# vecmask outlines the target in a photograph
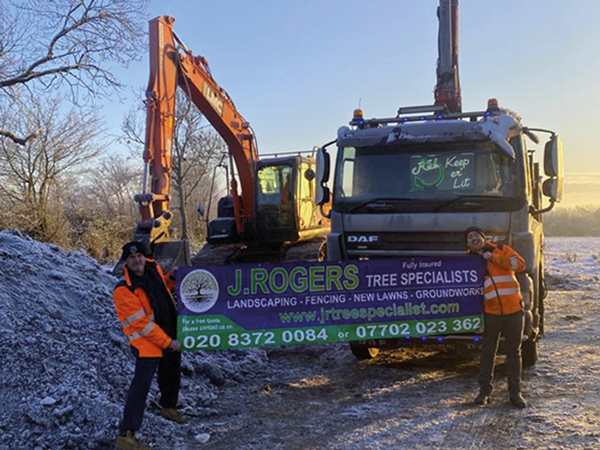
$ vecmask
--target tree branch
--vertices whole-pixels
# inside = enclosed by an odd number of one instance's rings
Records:
[[[8,87],[13,86],[18,84],[22,84],[34,79],[41,78],[50,75],[54,75],[62,73],[68,73],[72,71],[77,70],[82,68],[82,64],[77,64],[75,65],[66,66],[50,69],[35,73],[25,73],[13,78],[1,81],[0,82],[0,87]]]
[[[32,133],[28,136],[24,138],[19,137],[13,133],[9,131],[5,130],[0,130],[0,135],[6,137],[10,139],[15,143],[21,145],[25,145],[30,141],[38,137],[41,131],[41,129],[39,129]]]

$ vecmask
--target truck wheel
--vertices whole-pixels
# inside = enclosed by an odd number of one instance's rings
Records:
[[[528,340],[522,343],[522,363],[523,367],[529,367],[533,366],[537,362],[538,356],[538,339],[534,340],[536,341]]]
[[[361,344],[357,342],[350,342],[350,348],[354,356],[359,360],[366,360],[375,358],[379,352],[379,348],[374,347],[370,347],[365,344]]]

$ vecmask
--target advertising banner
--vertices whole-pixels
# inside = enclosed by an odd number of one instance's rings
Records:
[[[474,332],[482,327],[483,281],[485,266],[483,258],[472,256],[459,257],[378,259],[335,262],[296,262],[239,264],[183,267],[176,271],[179,316],[178,321],[178,337],[184,351],[257,348],[271,346],[302,345],[457,334]]]

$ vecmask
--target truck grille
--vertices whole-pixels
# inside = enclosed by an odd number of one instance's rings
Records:
[[[350,252],[364,250],[384,251],[433,252],[465,252],[466,246],[463,232],[431,232],[427,233],[409,232],[396,232],[394,233],[348,233],[345,240],[346,248]]]
[[[464,233],[460,232],[446,233],[437,233],[386,233],[382,235],[382,250],[414,250],[443,251],[456,251],[465,250],[465,244]]]

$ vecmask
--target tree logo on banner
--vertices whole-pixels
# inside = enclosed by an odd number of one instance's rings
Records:
[[[187,309],[193,312],[202,313],[212,308],[218,299],[219,291],[219,286],[215,277],[208,271],[201,269],[196,269],[185,276],[181,283],[180,292],[182,300]]]

